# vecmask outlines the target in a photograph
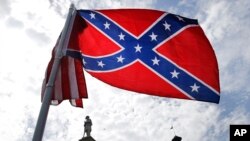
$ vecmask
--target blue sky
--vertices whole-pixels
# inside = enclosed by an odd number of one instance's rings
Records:
[[[92,134],[95,139],[99,141],[105,140],[122,141],[162,141],[171,140],[174,135],[170,128],[173,123],[176,134],[183,137],[183,141],[218,141],[229,140],[229,124],[250,124],[250,89],[249,85],[250,79],[250,48],[249,44],[250,38],[250,19],[249,15],[250,3],[248,0],[212,0],[208,1],[182,0],[178,1],[174,0],[165,1],[157,0],[129,0],[125,1],[113,0],[100,1],[98,0],[73,1],[61,0],[56,1],[52,0],[47,1],[41,0],[0,0],[0,7],[0,119],[0,140],[19,141],[24,141],[31,140],[39,111],[41,106],[40,99],[40,93],[42,82],[47,64],[50,58],[52,48],[63,26],[68,9],[71,2],[75,3],[76,7],[80,9],[121,8],[151,8],[170,12],[191,18],[197,18],[199,22],[211,43],[215,51],[218,60],[220,73],[221,95],[221,100],[219,105],[215,104],[175,99],[155,97],[151,96],[133,93],[110,86],[86,74],[87,85],[90,99],[84,100],[84,109],[74,108],[66,101],[58,106],[51,106],[43,139],[45,141],[52,141],[56,140],[69,141],[79,140],[83,133],[83,124],[86,114],[91,116],[93,123],[93,130]]]

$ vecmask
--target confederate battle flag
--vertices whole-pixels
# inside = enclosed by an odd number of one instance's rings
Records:
[[[211,45],[206,37],[197,20],[187,18],[177,15],[161,11],[141,9],[119,9],[115,10],[78,10],[72,30],[66,55],[75,58],[81,59],[84,69],[94,77],[104,82],[116,87],[145,94],[164,97],[168,97],[219,103],[220,96],[219,73],[216,57]]]

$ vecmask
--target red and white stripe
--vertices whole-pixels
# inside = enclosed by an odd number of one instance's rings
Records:
[[[67,56],[62,56],[61,61],[57,74],[53,89],[51,104],[54,105],[58,105],[64,100],[68,99],[70,102],[72,106],[79,107],[83,107],[82,98],[87,98],[87,90],[84,76],[83,67],[81,60],[75,59],[71,57]],[[49,78],[52,67],[54,61],[56,46],[53,50],[52,54],[52,58],[49,63],[46,72],[45,77],[42,88],[42,100],[43,98],[44,92]]]

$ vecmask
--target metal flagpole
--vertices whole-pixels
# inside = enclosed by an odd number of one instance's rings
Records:
[[[51,101],[53,88],[56,76],[60,65],[61,59],[63,56],[63,48],[68,45],[70,35],[76,13],[76,9],[74,5],[75,4],[71,4],[67,18],[62,32],[61,38],[59,42],[58,48],[56,52],[55,57],[49,78],[48,82],[45,89],[44,96],[41,107],[37,122],[32,141],[41,141],[42,139],[48,114]]]

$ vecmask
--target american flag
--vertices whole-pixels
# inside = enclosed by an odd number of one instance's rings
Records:
[[[59,37],[55,46],[52,52],[52,57],[49,63],[45,74],[45,78],[42,85],[41,99],[43,100],[45,92],[46,87],[53,87],[52,97],[51,102],[52,105],[58,105],[64,100],[69,100],[72,106],[79,107],[83,107],[82,97],[83,98],[87,98],[87,90],[83,71],[82,67],[83,67],[81,60],[76,59],[69,56],[62,56],[61,61],[58,72],[57,73],[55,81],[53,86],[48,86],[48,82],[51,72],[55,57],[55,53],[58,48],[58,44],[60,39],[60,37]]]

